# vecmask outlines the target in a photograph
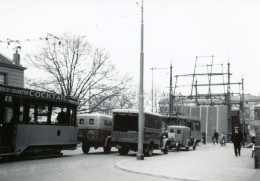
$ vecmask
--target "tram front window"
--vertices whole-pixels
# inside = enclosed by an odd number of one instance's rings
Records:
[[[54,112],[52,116],[53,116],[53,120],[55,120],[55,123],[60,124],[69,124],[70,116],[71,116],[69,110],[70,109],[58,107],[55,107],[53,108]]]

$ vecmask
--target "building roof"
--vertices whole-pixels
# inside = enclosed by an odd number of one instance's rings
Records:
[[[10,64],[14,64],[11,59],[8,58],[0,53],[0,63]]]
[[[0,65],[2,66],[18,69],[23,70],[27,69],[21,65],[16,65],[13,61],[2,54],[0,52]]]

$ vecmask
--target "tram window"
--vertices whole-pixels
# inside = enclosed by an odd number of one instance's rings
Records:
[[[69,111],[71,110],[65,107],[61,108],[62,107],[56,107],[55,111],[55,115],[57,116],[51,115],[55,117],[54,118],[56,117],[55,123],[61,124],[65,125],[64,124],[68,125],[70,124],[70,120],[72,113],[73,112]]]
[[[24,107],[22,106],[20,106],[19,115],[19,122],[22,122],[23,120],[24,111]]]
[[[57,116],[58,118],[58,113],[61,112],[61,108],[59,107],[53,107],[52,111],[51,120],[51,124],[55,124],[58,123]]]
[[[5,122],[9,122],[7,123],[11,122],[12,117],[13,119],[13,114],[14,112],[12,107],[6,107],[5,110]]]
[[[170,133],[174,133],[174,130],[172,129],[171,128]]]
[[[42,106],[39,108],[38,109],[37,121],[40,123],[47,123],[47,120],[48,116],[47,118],[48,114],[48,106]]]
[[[30,107],[29,112],[29,121],[30,119],[29,123],[36,123],[37,121],[35,118],[35,111],[34,107]]]

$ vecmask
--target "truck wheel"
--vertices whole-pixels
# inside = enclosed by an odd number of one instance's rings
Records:
[[[187,147],[185,147],[186,151],[190,151],[189,150],[191,143],[189,141]]]
[[[90,148],[90,147],[89,143],[85,142],[83,142],[82,145],[82,150],[84,154],[87,154],[89,152]]]
[[[111,145],[110,140],[108,140],[106,146],[103,147],[104,151],[104,153],[109,154],[111,150]]]
[[[196,141],[193,146],[193,150],[196,150],[196,147],[198,142]]]
[[[177,148],[177,152],[179,152],[180,148],[180,144],[178,142],[176,146]]]
[[[109,154],[111,150],[111,145],[106,145],[108,146],[103,147],[104,151],[104,153]]]
[[[129,148],[127,147],[122,147],[118,149],[120,155],[127,155],[129,151]]]
[[[170,147],[168,143],[166,143],[164,150],[163,148],[163,153],[166,154],[168,154]]]
[[[196,146],[197,145],[193,146],[193,150],[196,150]]]
[[[148,156],[149,157],[153,155],[153,146],[154,148],[153,143],[151,143],[145,147],[148,147],[143,149],[145,150],[143,151],[145,156]]]

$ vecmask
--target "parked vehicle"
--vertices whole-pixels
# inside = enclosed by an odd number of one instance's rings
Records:
[[[77,127],[76,123],[77,101],[76,99],[69,98],[59,94],[15,87],[0,85],[0,157],[19,156],[17,155],[30,156],[35,156],[39,157],[53,155],[61,155],[61,150],[72,150],[77,148]]]
[[[126,109],[118,109],[113,111],[113,122],[112,141],[116,146],[119,150],[119,155],[128,155],[129,150],[138,151],[138,118],[139,114],[138,110]],[[154,149],[160,149],[163,153],[167,154],[169,150],[170,143],[168,139],[163,135],[161,130],[162,126],[162,122],[161,115],[153,113],[149,113],[145,112],[144,115],[145,120],[144,126],[144,130],[143,151],[145,156],[152,156]]]
[[[192,143],[195,143],[197,145],[202,139],[201,128],[201,124],[200,120],[196,119],[189,118],[189,117],[182,116],[178,115],[180,116],[162,116],[162,118],[166,129],[169,126],[184,126],[189,127],[191,131],[191,135]]]
[[[78,141],[82,143],[82,151],[86,154],[90,151],[90,147],[94,147],[96,149],[100,147],[103,147],[105,153],[110,153],[111,149],[111,141],[112,121],[112,117],[108,115],[96,114],[83,114],[77,116],[78,128]]]
[[[193,151],[194,150],[196,149],[196,145],[191,137],[191,130],[189,127],[183,126],[168,126],[167,129],[168,134],[168,138],[170,141],[170,148],[177,148],[177,151],[179,151],[181,147],[184,147],[187,151],[191,148],[189,147],[193,147]]]

